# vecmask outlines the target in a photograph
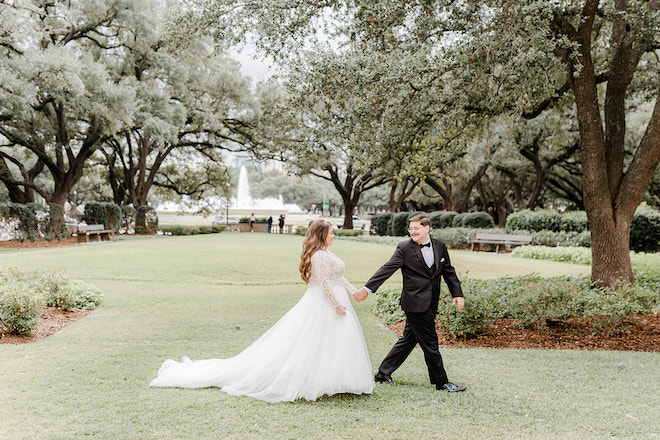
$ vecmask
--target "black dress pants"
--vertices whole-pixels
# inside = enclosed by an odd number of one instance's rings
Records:
[[[428,370],[431,383],[441,385],[449,382],[447,376],[439,350],[438,341],[435,324],[435,311],[430,309],[425,312],[419,313],[412,313],[406,312],[406,321],[402,337],[397,341],[379,367],[380,372],[387,375],[391,375],[402,364],[418,343],[423,351]]]

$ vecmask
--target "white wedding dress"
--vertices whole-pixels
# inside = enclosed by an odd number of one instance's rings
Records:
[[[369,356],[360,324],[347,294],[356,290],[343,276],[345,266],[343,261],[327,250],[314,252],[311,259],[311,275],[308,287],[301,300],[264,334],[238,355],[227,359],[191,360],[185,357],[179,362],[169,359],[162,364],[151,386],[193,388],[218,387],[230,395],[244,395],[269,402],[292,401],[300,398],[315,400],[321,396],[341,393],[370,394],[374,385]],[[345,305],[346,315],[338,315],[334,309],[337,304]]]

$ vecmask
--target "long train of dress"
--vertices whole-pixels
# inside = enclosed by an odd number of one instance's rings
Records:
[[[169,358],[162,365],[150,386],[193,388],[218,387],[230,395],[243,395],[270,402],[293,401],[299,398],[314,400],[321,396],[341,393],[368,394],[373,391],[373,383],[370,360],[360,324],[345,289],[356,290],[343,276],[344,263],[328,251],[318,251],[312,257],[312,275],[308,288],[299,302],[265,333],[238,355],[225,359],[191,360],[185,356],[180,363]],[[338,315],[334,310],[337,303],[346,306],[346,315]]]

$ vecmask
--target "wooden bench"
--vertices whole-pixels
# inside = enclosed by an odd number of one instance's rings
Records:
[[[78,242],[87,242],[91,241],[90,238],[95,238],[101,241],[109,241],[110,239],[109,234],[113,232],[112,230],[108,230],[104,229],[104,225],[99,224],[97,225],[78,225],[77,234]]]
[[[520,235],[498,234],[477,233],[476,237],[472,242],[472,251],[479,251],[482,244],[496,244],[496,253],[503,252],[507,249],[507,246],[514,245],[526,245],[531,243],[533,236],[531,235]]]

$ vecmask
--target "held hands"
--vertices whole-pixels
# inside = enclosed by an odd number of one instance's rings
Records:
[[[367,298],[368,294],[367,290],[363,287],[355,292],[353,294],[354,299],[358,302],[365,300]]]
[[[338,315],[345,315],[346,313],[346,307],[340,304],[339,303],[336,307],[335,305],[335,310]]]
[[[456,304],[459,311],[461,311],[463,308],[465,304],[464,298],[462,297],[454,297],[453,300],[452,304]]]

